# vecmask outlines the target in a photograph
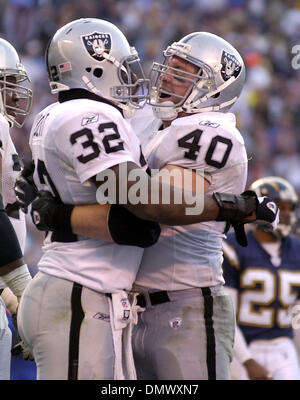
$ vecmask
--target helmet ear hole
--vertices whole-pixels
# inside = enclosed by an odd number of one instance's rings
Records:
[[[86,71],[89,73],[91,72],[91,68],[89,67],[85,69],[87,70]]]
[[[98,78],[99,78],[101,77],[103,73],[103,69],[101,68],[95,68],[93,71],[93,75]]]

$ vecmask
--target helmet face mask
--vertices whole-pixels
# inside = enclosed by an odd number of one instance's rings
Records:
[[[242,59],[236,49],[223,39],[215,35],[205,32],[197,32],[188,35],[179,41],[174,43],[164,51],[165,60],[163,64],[154,63],[151,72],[152,89],[150,103],[153,107],[155,113],[160,114],[162,118],[166,120],[176,118],[179,112],[183,112],[189,114],[212,111],[221,111],[226,112],[234,103],[237,99],[243,87],[245,79],[245,67]],[[187,76],[181,78],[187,80],[191,79],[191,85],[184,96],[176,98],[181,101],[170,101],[161,95],[171,95],[175,99],[176,93],[165,93],[162,84],[164,74],[165,75],[173,76],[174,79],[178,78],[178,70],[170,68],[169,63],[173,56],[175,56],[188,63],[194,66],[196,72],[189,77]]]
[[[164,64],[154,63],[152,69],[151,74],[156,74],[154,85],[152,88],[153,92],[153,96],[158,103],[160,97],[167,97],[172,96],[175,98],[177,98],[174,104],[178,107],[183,105],[185,101],[194,88],[200,92],[199,84],[201,80],[202,82],[201,89],[207,93],[208,91],[205,86],[206,81],[207,83],[207,78],[203,77],[203,72],[200,68],[198,73],[194,73],[175,68],[169,65],[171,57],[175,56],[166,56]],[[172,77],[180,82],[189,82],[190,84],[184,95],[169,91],[165,88],[163,83],[166,76]],[[159,104],[162,107],[166,106],[163,101]]]
[[[111,87],[110,92],[112,98],[123,104],[127,104],[129,108],[136,109],[142,108],[144,106],[149,95],[150,84],[148,79],[146,79],[136,50],[132,47],[131,49],[132,55],[122,60],[120,69],[118,67],[118,77],[121,85],[116,85]]]
[[[3,39],[0,39],[0,111],[12,126],[14,124],[18,127],[22,127],[28,114],[30,113],[32,102],[32,91],[29,87],[30,81],[25,69],[21,63],[18,54],[11,44]]]
[[[185,60],[179,49],[180,49],[179,43],[175,43],[168,47],[164,52],[165,59],[163,64],[155,63],[154,61],[151,72],[152,80],[154,83],[152,88],[156,95],[156,99],[162,94],[170,95],[179,98],[176,102],[176,106],[182,106],[193,90],[199,93],[198,94],[197,98],[216,89],[216,85],[214,81],[212,69],[208,65],[201,61],[197,61],[193,60],[193,62]],[[165,76],[169,76],[180,81],[190,82],[190,86],[184,95],[180,95],[168,91],[163,88],[163,80]],[[196,72],[195,73],[181,70],[183,69],[171,67],[170,62],[174,57],[178,57],[186,63],[186,64],[193,65]],[[159,106],[163,107],[165,106],[162,101]]]
[[[50,85],[52,93],[73,89],[85,89],[113,102],[126,111],[130,112],[143,106],[148,94],[149,81],[145,79],[138,55],[135,49],[129,46],[128,42],[123,34],[115,25],[103,20],[91,18],[74,20],[57,31],[49,44],[46,54],[46,60]],[[133,82],[134,70],[135,65],[139,72],[139,78]],[[146,89],[137,94],[137,91],[142,87]]]
[[[283,178],[274,176],[261,178],[251,184],[250,189],[255,191],[258,196],[269,196],[276,203],[280,211],[280,219],[278,224],[276,230],[272,231],[269,225],[260,222],[255,224],[261,229],[274,235],[279,239],[281,239],[287,236],[291,233],[293,227],[296,222],[296,212],[298,205],[298,196],[294,188],[288,181]]]

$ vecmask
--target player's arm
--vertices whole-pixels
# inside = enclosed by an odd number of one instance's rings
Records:
[[[212,220],[237,222],[235,221],[253,222],[257,217],[258,212],[262,214],[266,211],[262,218],[269,218],[274,222],[276,212],[271,211],[269,217],[266,216],[268,207],[259,207],[259,202],[254,192],[247,192],[242,196],[227,194],[216,193],[212,196],[205,196],[204,193],[205,182],[200,192],[195,192],[192,188],[188,188],[183,191],[181,187],[166,183],[162,180],[157,180],[157,178],[150,178],[145,172],[141,170],[140,174],[145,185],[143,188],[145,190],[147,199],[155,198],[156,202],[151,204],[151,200],[146,204],[141,203],[133,204],[128,197],[126,204],[121,204],[135,215],[143,219],[155,221],[168,225],[185,225]],[[136,182],[124,179],[121,172],[122,163],[111,168],[116,178],[116,198],[118,203],[121,193],[128,192],[133,188]],[[126,167],[128,175],[138,167],[133,162],[128,162]],[[163,196],[165,193],[170,193],[169,197],[170,201],[166,202]],[[181,198],[180,202],[175,200]],[[249,220],[244,221],[248,216]],[[194,212],[187,212],[192,210],[193,208]]]
[[[93,204],[91,205],[78,205],[74,207],[71,216],[71,227],[72,233],[85,236],[96,239],[112,242],[113,240],[109,231],[108,224],[108,220],[110,208],[109,204],[100,205],[98,204]]]
[[[197,177],[193,171],[178,167],[175,168],[179,173],[179,181],[174,179],[168,182],[167,177],[170,171],[175,169],[173,166],[167,166],[159,171],[159,176],[149,177],[146,173],[141,170],[140,174],[144,183],[143,189],[145,193],[145,198],[148,199],[147,203],[132,204],[130,197],[128,195],[127,203],[122,205],[135,215],[140,218],[157,222],[168,225],[185,225],[203,221],[209,219],[216,219],[219,211],[214,201],[210,201],[210,199],[204,199],[203,178]],[[136,182],[123,180],[120,178],[121,174],[122,165],[115,165],[112,169],[116,177],[117,201],[126,188],[129,194]],[[193,183],[184,188],[184,184],[183,171],[190,175],[190,179]],[[133,163],[127,163],[128,175],[138,167]],[[195,192],[196,180],[202,190],[198,193]],[[189,215],[190,210],[193,209],[196,215]],[[203,204],[206,207],[202,213]],[[155,200],[151,204],[151,198]],[[165,197],[167,193],[169,197]]]
[[[116,223],[118,232],[121,228],[121,222],[120,218],[124,219],[125,218],[120,216],[120,205],[117,212],[115,205],[112,210],[107,203],[106,205],[86,205],[74,207],[71,217],[71,227],[73,233],[83,235],[94,238],[108,241],[112,241],[112,225]],[[164,175],[164,171],[172,172],[175,170],[179,173],[176,180],[176,174],[174,174],[174,186],[181,188],[186,187],[187,189],[195,192],[197,187],[200,187],[205,191],[209,185],[208,181],[201,176],[190,170],[185,169],[171,165],[165,167],[159,179],[162,182],[166,181],[168,174]],[[126,213],[128,216],[128,223],[125,228],[128,236],[128,231],[134,229],[139,218],[132,213],[132,210],[128,211],[122,209],[122,214]],[[148,224],[150,223],[144,220],[144,224]],[[116,214],[114,219],[112,214]],[[141,231],[138,235],[142,235]],[[132,214],[129,220],[130,213]]]
[[[13,293],[19,300],[24,290],[31,278],[31,276],[25,263],[24,264],[23,255],[15,231],[4,209],[1,197],[0,198],[0,276]]]
[[[97,239],[112,241],[120,244],[137,245],[143,247],[149,246],[157,240],[160,232],[158,224],[138,217],[129,211],[125,212],[126,209],[122,206],[114,205],[110,206],[97,204],[76,206],[72,205],[58,204],[49,192],[40,192],[38,199],[33,202],[31,215],[34,223],[39,230],[63,230],[77,234],[91,237]],[[198,216],[197,220],[202,221],[216,220],[233,222],[237,221],[252,222],[258,213],[262,214],[269,211],[265,204],[257,202],[257,199],[247,195],[242,195],[238,196],[234,195],[218,193],[213,196],[209,195],[204,195],[204,211]],[[245,217],[250,214],[255,216]]]
[[[77,205],[72,205],[60,204],[49,192],[41,191],[38,198],[32,205],[31,215],[34,223],[39,230],[48,231],[62,231],[69,234],[69,233],[86,236],[91,238],[113,242],[124,245],[138,246],[144,248],[151,246],[158,240],[161,230],[159,224],[154,222],[140,219],[121,206],[115,204],[111,205],[107,204]]]

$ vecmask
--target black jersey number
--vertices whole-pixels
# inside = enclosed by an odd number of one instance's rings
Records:
[[[43,184],[49,185],[55,198],[61,202],[61,198],[46,168],[44,161],[38,159],[37,168],[38,175],[40,183]],[[45,179],[45,177],[47,179],[47,183]]]
[[[111,129],[115,132],[112,134],[107,134],[103,139],[103,143],[105,150],[107,154],[118,151],[123,150],[124,150],[124,143],[121,139],[116,145],[112,146],[109,141],[120,139],[120,135],[116,124],[112,122],[108,123],[104,123],[99,125],[98,129],[100,133],[104,132],[107,129]]]
[[[196,160],[199,153],[200,147],[199,142],[203,131],[199,129],[197,129],[186,135],[178,140],[178,143],[179,147],[185,148],[189,150],[188,151],[184,153],[184,157],[191,160],[195,161]]]
[[[86,163],[98,157],[100,153],[100,149],[98,145],[94,140],[94,136],[92,130],[85,128],[76,132],[71,135],[70,140],[71,144],[74,145],[80,137],[84,136],[88,139],[80,143],[84,149],[91,148],[91,152],[86,155],[82,154],[76,158],[82,163]],[[114,146],[109,142],[120,139],[120,135],[116,124],[112,122],[107,123],[99,124],[98,129],[101,134],[103,132],[107,129],[111,129],[115,132],[104,136],[103,141],[103,145],[107,154],[122,150],[124,150],[124,144],[122,140],[121,140],[116,144]]]
[[[205,157],[205,160],[207,164],[215,167],[219,169],[224,167],[228,160],[233,144],[231,140],[218,135],[212,139],[209,148]],[[215,150],[218,143],[222,143],[226,145],[226,149],[223,155],[223,157],[221,161],[214,160],[213,158],[213,154]]]
[[[81,155],[76,158],[80,161],[80,162],[85,164],[86,163],[91,160],[95,158],[100,154],[100,150],[97,143],[95,141],[94,143],[94,138],[93,134],[91,130],[87,128],[85,128],[81,130],[76,132],[71,135],[70,140],[71,144],[74,145],[78,139],[79,138],[83,136],[86,136],[87,140],[83,142],[81,142],[82,147],[85,149],[89,147],[91,147],[92,152],[86,155]]]
[[[228,160],[233,144],[231,140],[227,138],[217,135],[212,140],[206,154],[205,159],[206,163],[209,165],[219,169],[224,167]],[[189,151],[184,153],[184,157],[191,160],[195,161],[197,158],[201,147],[199,144],[203,131],[198,129],[186,135],[178,140],[178,145],[189,150]],[[222,160],[214,160],[213,156],[218,143],[223,143],[226,147],[223,155]]]

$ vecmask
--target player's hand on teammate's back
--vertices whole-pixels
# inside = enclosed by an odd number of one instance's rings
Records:
[[[37,196],[37,189],[34,183],[33,178],[33,174],[35,166],[33,160],[23,159],[23,168],[21,172],[16,180],[14,188],[16,197],[16,201],[18,205],[24,213],[28,213],[28,207],[31,203]]]
[[[244,247],[248,244],[247,238],[245,233],[244,224],[256,221],[263,221],[265,224],[270,225],[270,230],[275,229],[277,226],[279,219],[279,210],[276,204],[268,196],[258,197],[254,190],[247,190],[240,195],[236,195],[227,193],[221,193],[217,192],[213,194],[214,198],[219,206],[220,210],[217,221],[226,221],[230,222],[235,232],[236,238],[239,244]]]
[[[250,190],[246,190],[248,191],[243,192],[241,196],[247,198],[251,197],[256,198],[256,206],[254,210],[243,220],[244,223],[248,223],[256,221],[261,221],[265,223],[269,223],[271,229],[275,230],[278,224],[279,220],[279,209],[274,201],[269,197],[265,196],[257,197],[254,191]]]
[[[270,230],[275,230],[279,221],[279,215],[280,211],[275,202],[270,198],[266,196],[258,197],[254,191],[250,190],[243,192],[241,196],[246,197],[250,197],[256,198],[256,207],[250,216],[246,218],[242,222],[232,223],[236,236],[237,240],[240,245],[245,247],[248,243],[244,228],[244,224],[250,222],[258,221],[262,221],[265,225],[269,226]]]
[[[46,191],[39,191],[37,195],[39,195],[37,199],[33,201],[31,210],[31,214],[32,220],[34,224],[39,230],[44,231],[48,231],[53,229],[52,225],[53,217],[55,210],[58,205],[56,199],[52,196],[50,192]]]
[[[256,217],[257,221],[261,220],[270,223],[270,228],[271,226],[274,231],[276,229],[279,222],[279,219],[280,211],[276,204],[269,197],[265,196],[261,197],[258,197],[259,204],[258,204],[256,212]]]

